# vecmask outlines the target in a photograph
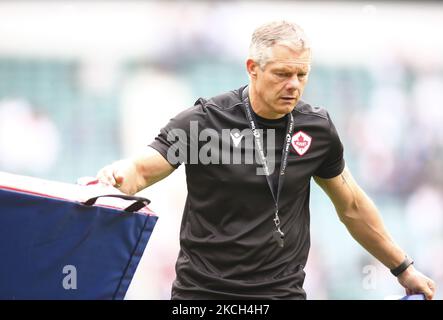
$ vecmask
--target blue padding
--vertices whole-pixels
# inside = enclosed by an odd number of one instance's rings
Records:
[[[31,195],[24,193],[0,189],[0,299],[123,299],[156,223],[157,217],[94,206],[88,207],[78,203]],[[65,266],[74,266],[76,273],[76,289],[72,289],[75,275],[72,267]]]

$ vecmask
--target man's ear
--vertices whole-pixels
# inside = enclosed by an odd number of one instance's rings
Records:
[[[251,78],[255,78],[257,75],[257,70],[259,67],[259,65],[253,60],[249,58],[246,62],[247,71]]]

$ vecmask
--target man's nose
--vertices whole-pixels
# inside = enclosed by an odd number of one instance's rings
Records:
[[[297,89],[299,88],[300,82],[297,75],[295,75],[289,79],[286,85],[286,87],[288,90],[292,90]]]

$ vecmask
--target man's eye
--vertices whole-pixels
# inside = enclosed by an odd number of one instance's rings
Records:
[[[288,77],[291,75],[289,73],[279,72],[277,72],[276,75],[280,77]]]
[[[298,77],[303,78],[307,76],[307,73],[301,73],[303,74],[298,74]]]

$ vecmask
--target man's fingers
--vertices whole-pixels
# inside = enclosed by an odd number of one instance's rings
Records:
[[[432,289],[431,291],[429,288],[424,290],[425,291],[424,293],[426,300],[431,300],[433,299],[433,295],[434,295],[432,291]]]
[[[117,183],[116,182],[114,176],[114,171],[111,166],[106,166],[98,172],[97,177],[98,178],[100,182],[113,186]]]
[[[426,299],[431,300],[433,299],[435,292],[435,284],[432,280],[428,280],[427,285],[428,288],[427,289],[425,293]]]
[[[124,178],[123,176],[118,174],[119,173],[114,173],[115,184],[113,185],[117,188],[119,188],[123,183]]]
[[[118,167],[116,167],[111,165],[104,168],[98,173],[97,177],[102,183],[113,186],[113,187],[120,188],[123,183],[124,179],[124,177],[121,173]]]

